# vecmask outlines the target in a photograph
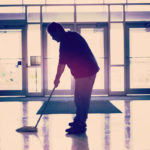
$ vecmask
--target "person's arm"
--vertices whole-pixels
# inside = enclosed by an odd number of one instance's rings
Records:
[[[60,78],[62,74],[63,73],[65,68],[65,64],[58,64],[57,69],[57,71],[54,82],[54,86],[57,88],[60,82]]]

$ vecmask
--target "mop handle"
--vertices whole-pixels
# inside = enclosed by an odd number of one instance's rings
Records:
[[[40,116],[35,126],[36,129],[37,127],[39,122],[42,116],[48,105],[48,103],[50,100],[55,89],[55,87],[54,87],[50,94],[49,99],[48,97],[47,103],[43,109],[43,111],[42,111]]]

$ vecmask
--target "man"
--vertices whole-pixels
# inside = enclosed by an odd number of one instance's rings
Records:
[[[84,38],[80,35],[78,33],[69,31],[70,32],[66,32],[60,24],[54,22],[50,24],[49,24],[47,28],[48,33],[52,36],[53,40],[55,40],[60,43],[59,54],[59,62],[58,64],[56,76],[54,82],[55,87],[59,86],[60,78],[61,76],[64,71],[66,65],[68,66],[75,80],[75,87],[74,98],[76,109],[76,115],[73,122],[69,123],[70,128],[65,131],[69,134],[75,134],[84,133],[86,130],[86,121],[88,116],[88,112],[89,108],[91,95],[93,86],[96,77],[96,73],[100,70],[95,59],[87,43]]]

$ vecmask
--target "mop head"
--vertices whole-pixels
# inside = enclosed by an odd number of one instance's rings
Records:
[[[37,132],[37,128],[33,126],[26,126],[16,129],[17,132]]]

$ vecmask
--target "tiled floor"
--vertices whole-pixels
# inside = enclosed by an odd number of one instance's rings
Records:
[[[38,132],[35,134],[27,134],[17,133],[15,130],[20,127],[27,125],[35,125],[39,116],[35,114],[43,103],[41,101],[23,102],[0,102],[0,150],[150,150],[150,100],[133,100],[129,101],[119,100],[110,101],[124,113],[118,114],[90,114],[87,122],[88,128],[86,134],[78,136],[73,135],[67,136],[65,130],[68,126],[68,122],[72,121],[73,115],[68,114],[52,115],[44,115],[41,120],[38,126]]]

